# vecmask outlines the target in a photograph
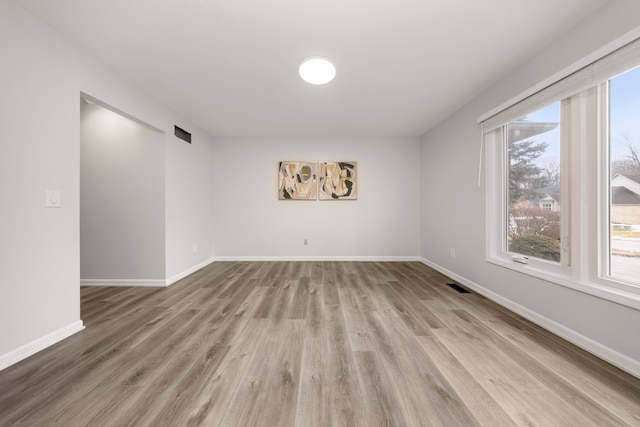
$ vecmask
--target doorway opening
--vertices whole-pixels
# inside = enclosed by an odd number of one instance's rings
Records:
[[[80,147],[80,271],[81,285],[136,286],[163,286],[165,281],[165,187],[164,132],[105,104],[86,94],[81,94],[80,123],[81,130]]]

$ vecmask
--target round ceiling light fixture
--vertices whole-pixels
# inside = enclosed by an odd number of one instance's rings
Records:
[[[336,74],[336,67],[328,59],[319,57],[313,57],[305,60],[299,67],[299,75],[307,83],[315,85],[322,85],[328,83],[333,80]]]

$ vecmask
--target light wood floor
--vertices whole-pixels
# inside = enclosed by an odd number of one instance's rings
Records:
[[[217,262],[168,288],[82,288],[82,315],[86,330],[0,373],[0,426],[77,426],[90,425],[181,426],[192,425],[215,426],[478,426],[640,426],[640,381],[473,293],[459,293],[446,285],[452,281],[419,263],[279,262]]]

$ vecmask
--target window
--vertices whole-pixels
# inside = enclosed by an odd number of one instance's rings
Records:
[[[508,167],[507,201],[508,219],[505,225],[508,227],[506,246],[510,252],[556,262],[560,262],[560,210],[551,211],[551,194],[560,194],[560,103],[555,103],[524,117],[508,123],[506,127],[506,158],[505,162]]]
[[[640,119],[640,68],[636,68],[610,80],[608,94],[609,129],[608,136],[608,145],[610,164],[608,206],[609,210],[608,227],[608,269],[604,269],[612,279],[640,284]]]
[[[502,106],[480,118],[486,150],[485,163],[487,193],[486,258],[489,262],[640,309],[640,119],[640,38],[581,68],[568,73],[565,78],[546,84],[543,89],[523,95],[520,101]]]

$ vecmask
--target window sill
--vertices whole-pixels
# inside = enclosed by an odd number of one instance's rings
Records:
[[[505,268],[555,284],[625,306],[633,309],[640,310],[640,289],[636,292],[632,291],[628,291],[604,284],[591,281],[578,281],[574,279],[567,274],[552,272],[538,268],[532,264],[521,264],[513,261],[509,258],[489,257],[485,260],[492,264]],[[624,285],[631,287],[631,285]]]

